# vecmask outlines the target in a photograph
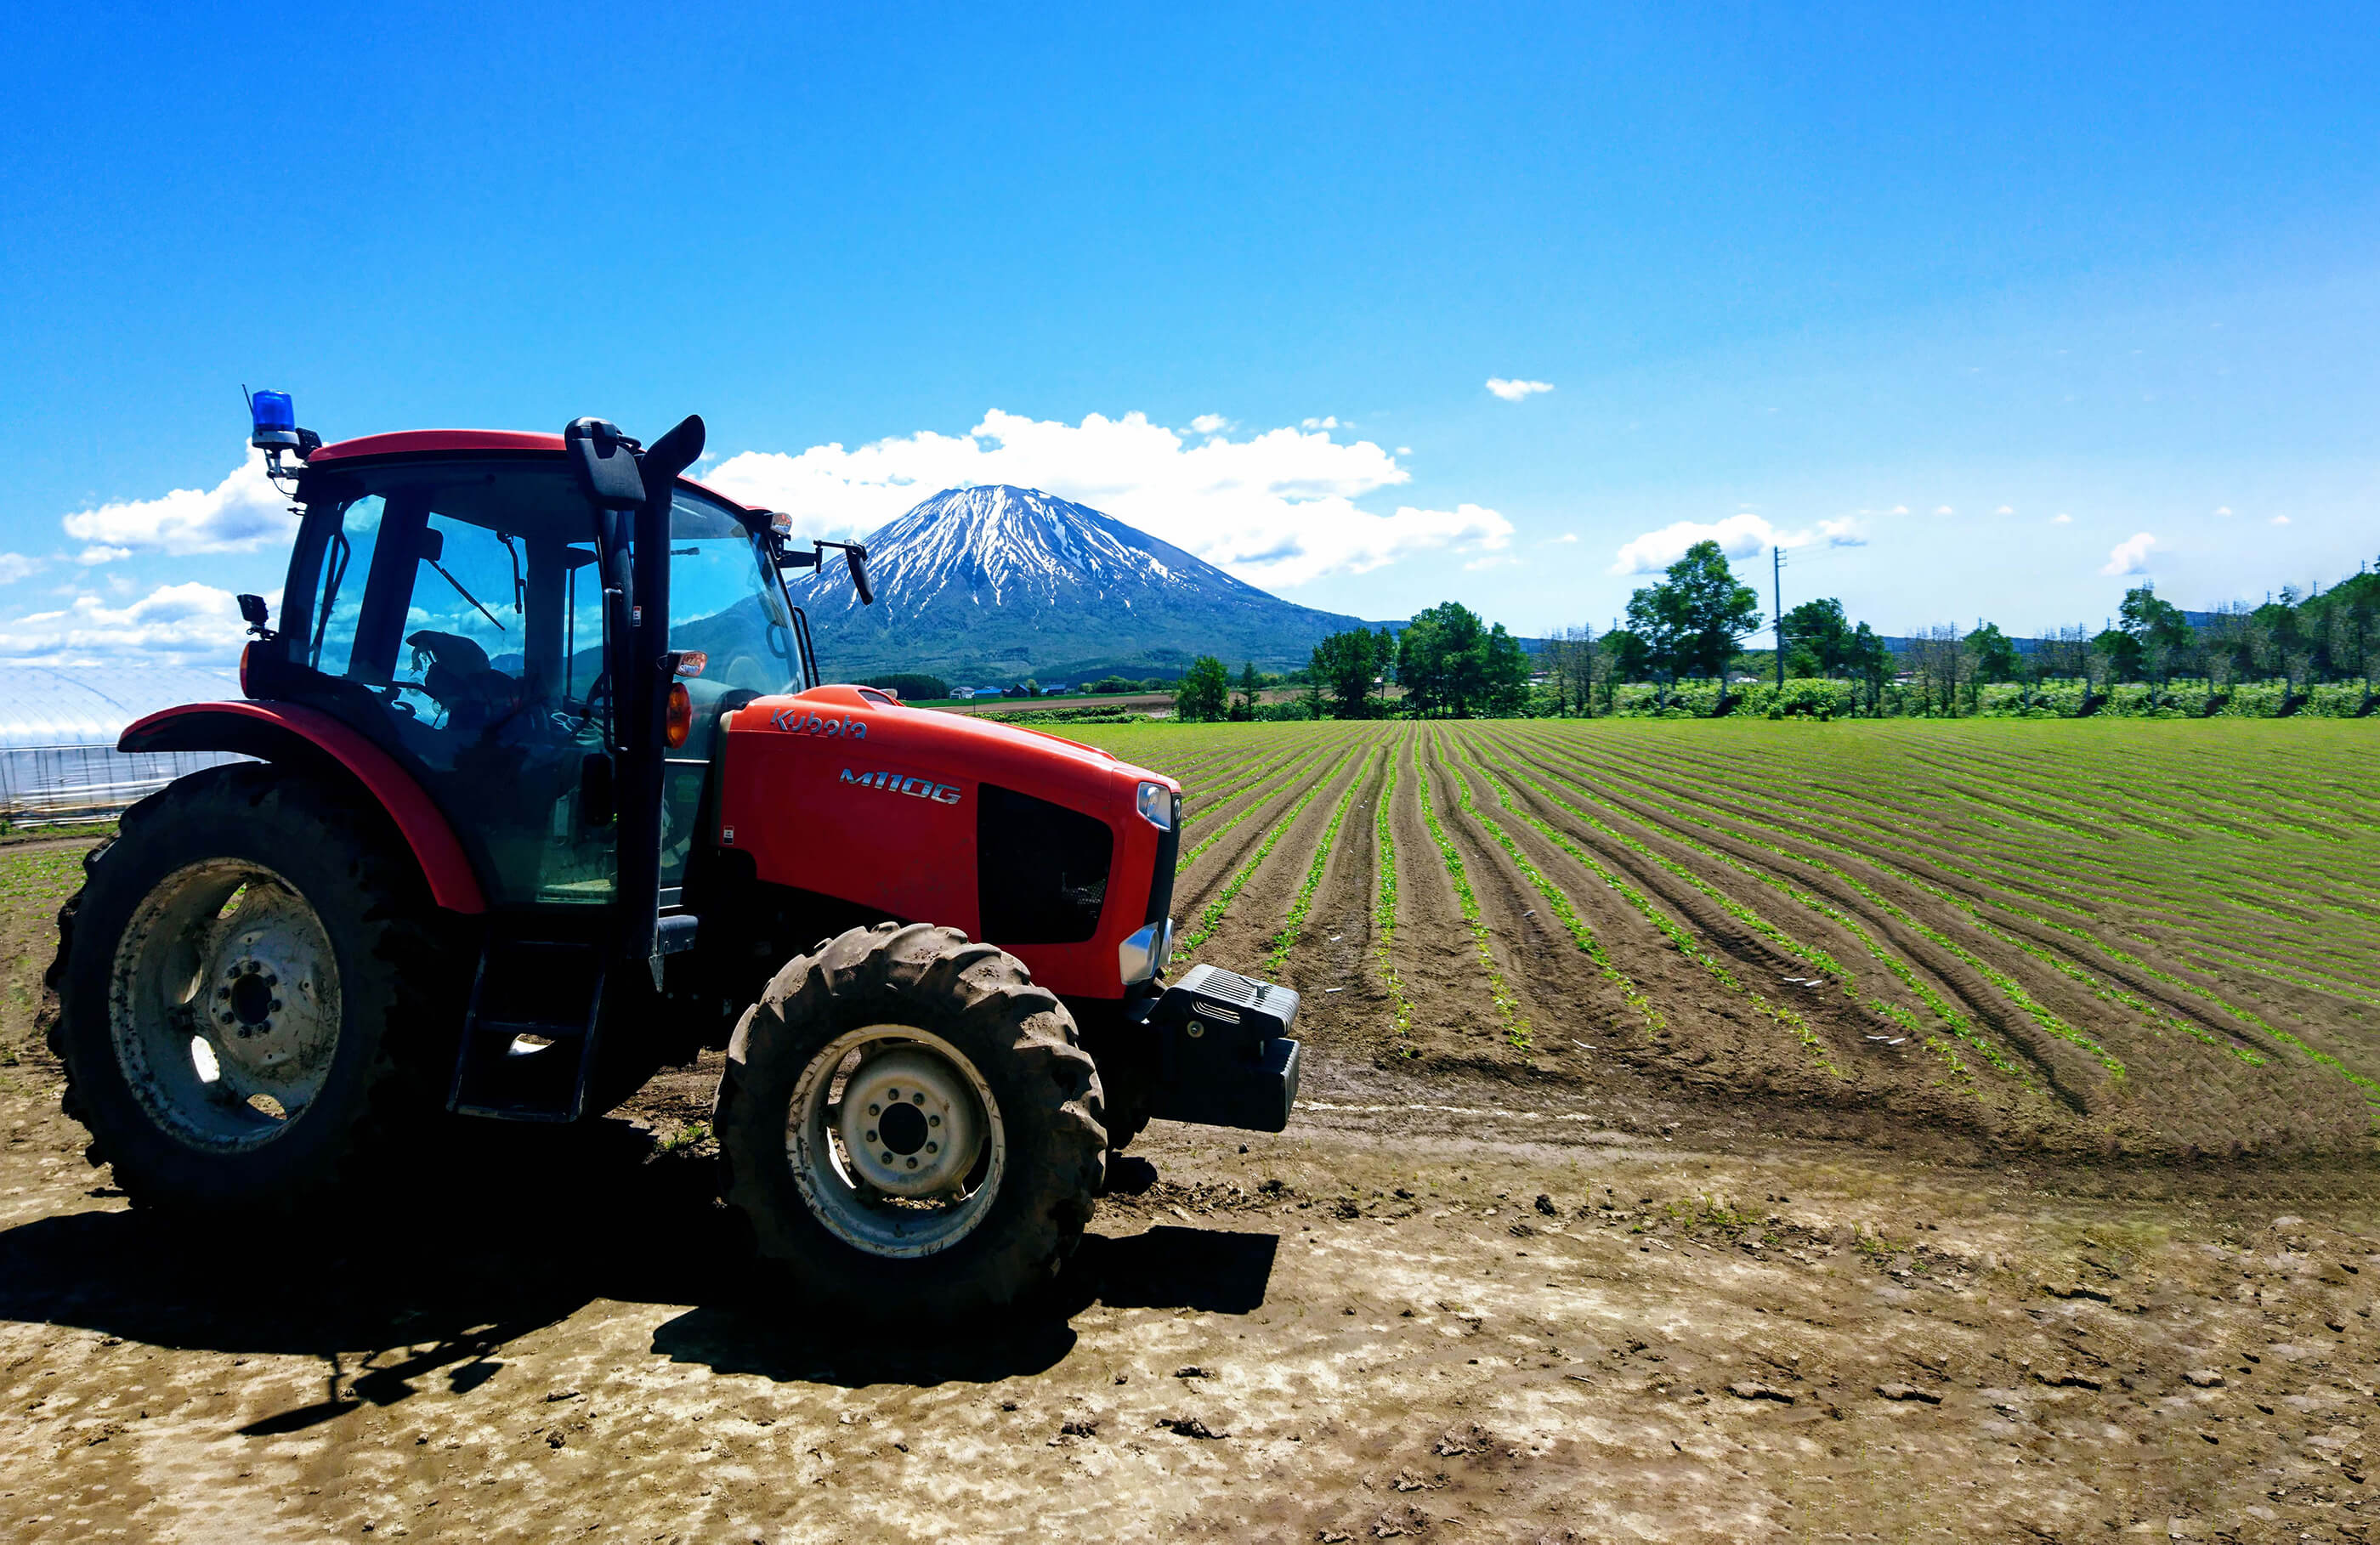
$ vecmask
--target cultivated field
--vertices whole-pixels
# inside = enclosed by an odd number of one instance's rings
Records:
[[[2380,752],[2363,724],[1671,724],[1604,722],[1104,730],[1100,744],[1182,777],[1190,794],[1177,900],[1186,958],[1274,972],[1306,993],[1310,1034],[1335,1052],[1585,1087],[1615,1062],[1666,1074],[1684,1088],[1775,1111],[1799,1131],[1867,1132],[1917,1118],[2052,1152],[2119,1155],[2372,1153],[2380,1090]]]
[[[2373,1161],[2377,849],[2368,727],[2350,724],[1735,724],[1232,726],[1073,730],[1183,777],[1192,791],[1177,901],[1186,955],[1282,977],[1305,992],[1305,1098],[1281,1137],[1152,1124],[1050,1302],[996,1328],[882,1334],[817,1320],[736,1273],[704,1126],[717,1059],[658,1080],[624,1118],[426,1189],[422,1207],[201,1240],[164,1233],[88,1167],[31,1026],[56,905],[79,879],[79,843],[0,848],[0,1533],[22,1541],[1176,1541],[2055,1540],[2370,1539],[2380,1169]]]

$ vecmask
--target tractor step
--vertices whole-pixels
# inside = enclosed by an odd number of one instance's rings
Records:
[[[605,963],[605,953],[592,944],[493,937],[483,948],[447,1104],[456,1114],[511,1120],[567,1122],[581,1116],[596,1050]]]

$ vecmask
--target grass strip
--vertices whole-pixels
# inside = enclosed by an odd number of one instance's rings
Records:
[[[1390,749],[1376,817],[1378,855],[1378,882],[1374,914],[1374,938],[1384,984],[1391,1000],[1394,1015],[1393,1032],[1401,1038],[1409,1034],[1415,1008],[1394,967],[1391,950],[1395,927],[1398,893],[1397,862],[1390,814],[1399,777],[1397,748]]]
[[[1827,1072],[1844,1079],[1849,1076],[1828,1057],[1823,1042],[1797,1011],[1775,1003],[1740,979],[1728,965],[1704,949],[1691,934],[1642,893],[1555,828],[1512,803],[1486,768],[1474,762],[1474,766],[1501,806],[1531,826],[1623,897],[1681,952],[1694,960],[1725,987],[1745,998],[1757,1012],[1787,1028]],[[1481,817],[1471,803],[1469,786],[1458,762],[1455,768],[1457,780],[1464,785],[1463,805],[1467,814]]]
[[[1265,967],[1268,976],[1279,972],[1297,939],[1310,910],[1311,899],[1324,877],[1336,836],[1354,794],[1364,783],[1361,773],[1351,782],[1335,807],[1309,865],[1308,870],[1279,932],[1275,935]]]
[[[1440,855],[1458,899],[1460,911],[1472,936],[1490,986],[1491,997],[1505,1026],[1505,1040],[1516,1049],[1525,1052],[1531,1047],[1530,1025],[1518,1012],[1518,999],[1493,958],[1490,937],[1461,857],[1446,835],[1432,807],[1430,780],[1427,767],[1416,758],[1415,772],[1424,823]],[[1433,760],[1438,749],[1433,744]]]
[[[1335,778],[1354,750],[1352,746],[1294,803],[1287,813],[1269,830],[1256,851],[1217,895],[1203,908],[1194,930],[1178,947],[1185,957],[1202,946],[1212,935],[1232,901],[1281,838],[1316,795]]]

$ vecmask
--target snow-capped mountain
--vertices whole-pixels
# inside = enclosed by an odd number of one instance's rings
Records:
[[[794,597],[810,618],[823,670],[833,680],[909,670],[991,683],[1028,675],[1052,682],[1116,669],[1137,674],[1173,670],[1200,653],[1273,669],[1305,662],[1315,642],[1360,621],[1285,602],[1107,514],[1038,490],[1002,486],[944,489],[865,538],[877,604],[862,608],[842,564],[832,561],[793,584]]]

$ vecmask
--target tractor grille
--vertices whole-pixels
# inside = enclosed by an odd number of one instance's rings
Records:
[[[1102,820],[1044,800],[987,783],[981,786],[978,822],[978,899],[982,937],[997,944],[1079,943],[1094,937],[1105,901],[1113,848],[1113,833]]]

